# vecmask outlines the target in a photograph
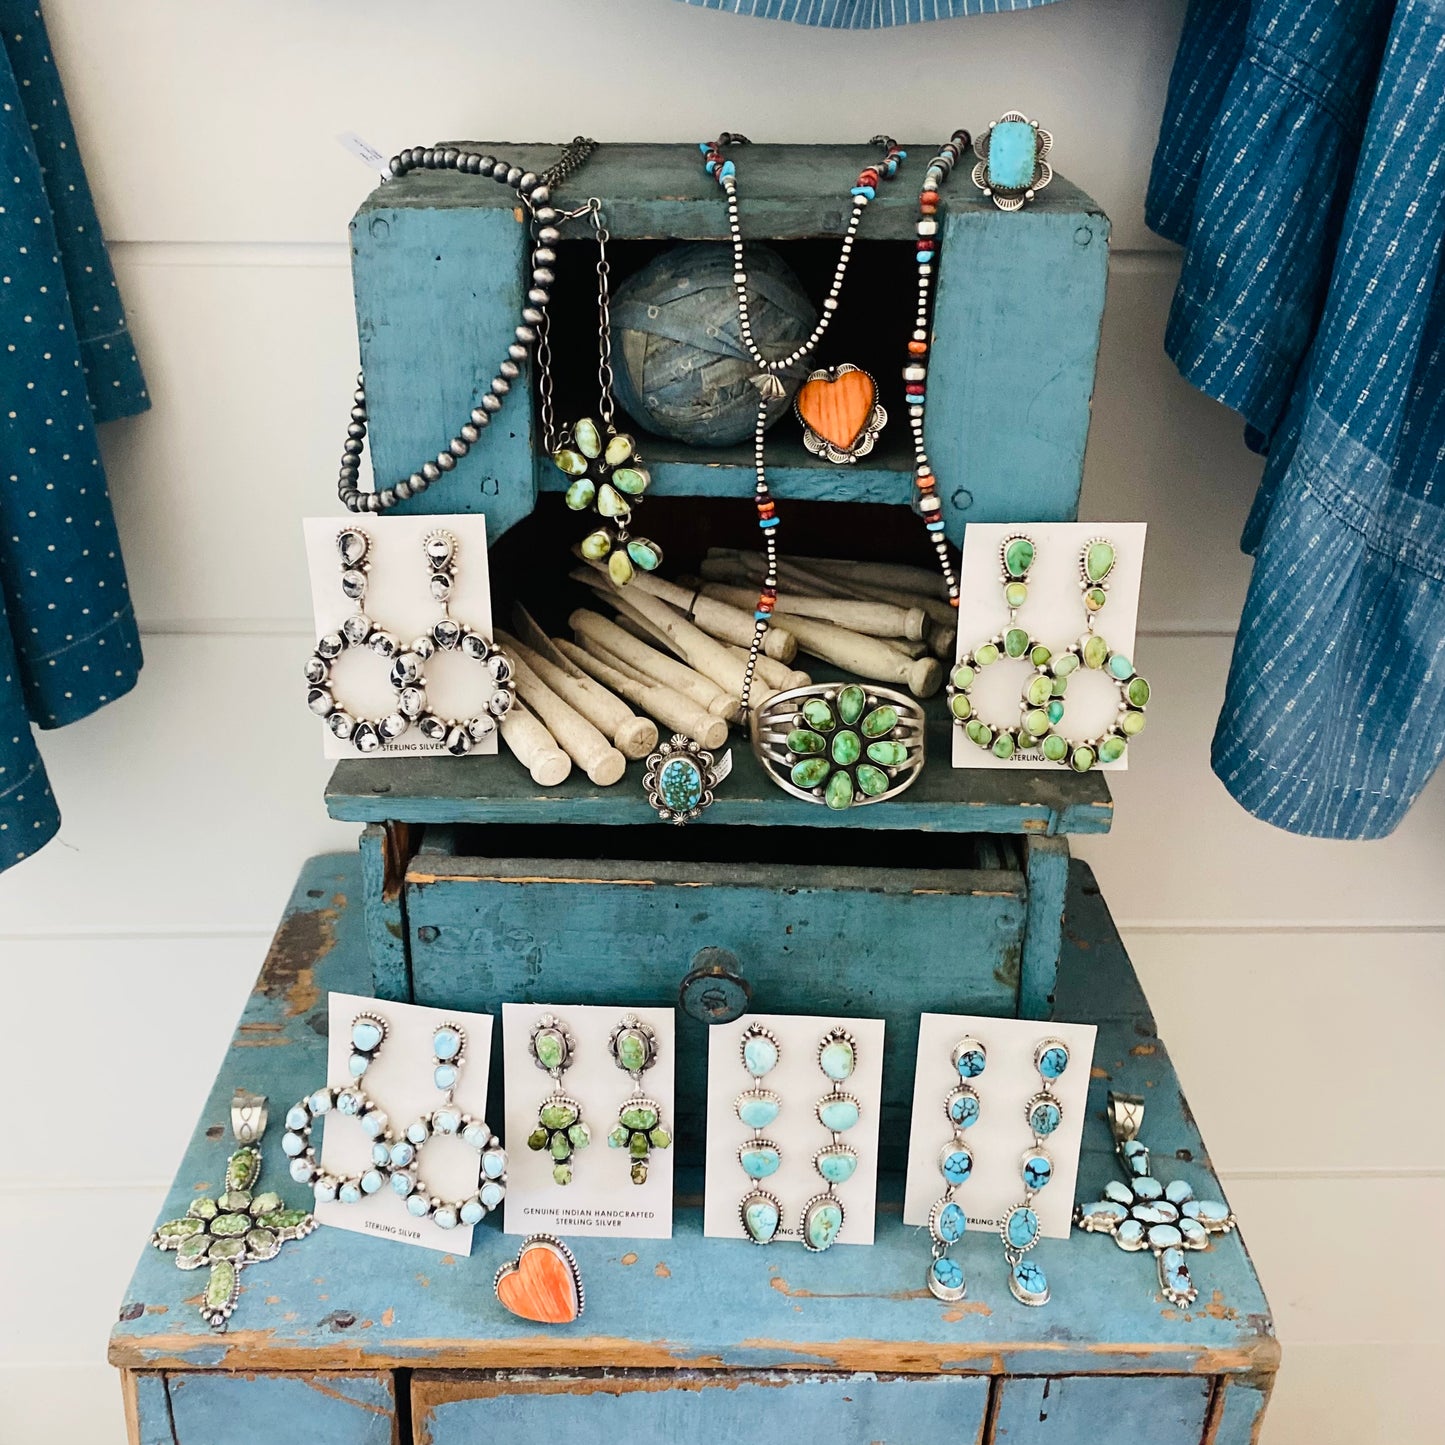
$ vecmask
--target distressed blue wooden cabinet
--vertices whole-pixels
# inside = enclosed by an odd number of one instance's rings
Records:
[[[194,1310],[198,1276],[177,1271],[173,1257],[145,1248],[120,1309],[109,1354],[123,1372],[133,1440],[150,1445],[253,1445],[257,1439],[467,1445],[479,1439],[550,1438],[578,1428],[641,1441],[721,1440],[878,1442],[1061,1445],[1146,1439],[1152,1445],[1245,1445],[1255,1439],[1279,1357],[1266,1302],[1237,1232],[1190,1259],[1201,1297],[1191,1309],[1172,1308],[1159,1297],[1153,1262],[1094,1234],[1041,1243],[1037,1254],[1055,1293],[1051,1305],[1034,1311],[1012,1301],[998,1238],[969,1234],[958,1251],[969,1276],[969,1298],[953,1306],[935,1301],[921,1284],[929,1250],[926,1231],[900,1223],[901,1176],[884,1173],[876,1245],[812,1255],[789,1245],[770,1249],[701,1238],[700,1174],[683,1167],[675,1238],[648,1242],[575,1241],[588,1295],[585,1315],[572,1325],[545,1331],[505,1314],[491,1296],[492,1273],[517,1243],[487,1221],[469,1258],[419,1253],[391,1242],[324,1230],[247,1269],[229,1334],[213,1335]],[[160,1216],[169,1219],[216,1182],[225,1163],[229,1099],[237,1084],[269,1095],[275,1115],[324,1077],[327,991],[365,992],[369,983],[360,861],[328,855],[306,866]],[[1087,869],[1072,864],[1057,993],[1061,1014],[1100,1026],[1079,1181],[1080,1198],[1091,1199],[1118,1173],[1103,1115],[1109,1088],[1145,1095],[1156,1172],[1212,1194],[1219,1186],[1136,978]],[[758,973],[753,1002],[763,1012],[809,1010],[814,981],[799,972]],[[939,1005],[934,982],[906,974],[893,979],[890,1005],[901,1016]],[[696,1115],[701,1076],[679,1076],[679,1117]],[[266,1178],[285,1179],[278,1128],[265,1139]],[[884,1087],[896,1092],[912,1083],[908,1060],[889,1056]],[[563,1003],[592,996],[581,978],[555,995]]]

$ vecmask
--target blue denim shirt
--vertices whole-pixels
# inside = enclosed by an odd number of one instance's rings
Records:
[[[63,727],[132,688],[141,663],[140,645],[96,437],[96,424],[149,406],[36,0],[0,0],[0,870],[30,855],[56,832],[60,818],[31,729]]]
[[[683,0],[684,3],[751,17],[783,20],[825,28],[854,29],[877,29],[979,14],[990,14],[1033,8],[1056,0]]]
[[[1395,827],[1434,772],[1445,745],[1445,0],[1192,0],[1176,61],[1148,195],[1148,224],[1187,249],[1165,346],[1188,381],[1243,414],[1249,443],[1268,457],[1242,544],[1256,559],[1212,751],[1213,769],[1238,801],[1258,817],[1299,834],[1336,838],[1381,838]]]

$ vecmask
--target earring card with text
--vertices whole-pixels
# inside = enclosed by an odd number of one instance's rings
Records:
[[[955,1190],[954,1198],[964,1209],[970,1230],[998,1230],[1008,1210],[1024,1197],[1020,1163],[1035,1139],[1027,1119],[1027,1102],[1043,1088],[1033,1056],[1044,1040],[1061,1040],[1070,1050],[1063,1076],[1049,1082],[1061,1110],[1061,1124],[1042,1144],[1054,1163],[1054,1175],[1033,1201],[1043,1237],[1065,1239],[1069,1236],[1096,1025],[926,1013],[921,1016],[903,1215],[904,1224],[927,1225],[930,1208],[945,1192],[946,1184],[939,1167],[942,1150],[954,1141],[954,1128],[947,1114],[947,1101],[953,1089],[967,1083],[979,1098],[979,1118],[961,1133],[974,1161],[970,1178]],[[956,1045],[967,1036],[979,1041],[986,1051],[986,1066],[976,1078],[962,1078],[951,1060]]]
[[[463,1058],[452,1104],[497,1131],[500,1119],[487,1116],[488,1084],[494,1016],[378,1000],[374,998],[333,993],[328,998],[327,1082],[340,1089],[353,1083],[348,1068],[353,1020],[362,1013],[384,1020],[387,1034],[359,1082],[363,1091],[388,1117],[394,1138],[400,1140],[410,1122],[445,1105],[445,1096],[434,1084],[433,1034],[445,1024],[460,1029],[464,1036]],[[323,1224],[453,1254],[470,1254],[474,1227],[462,1225],[447,1230],[409,1213],[403,1200],[387,1185],[353,1205],[337,1201],[315,1206],[315,1217]],[[419,1151],[416,1166],[429,1194],[458,1203],[476,1193],[480,1178],[480,1155],[457,1137],[432,1137]],[[313,1124],[312,1144],[323,1167],[335,1175],[357,1177],[372,1166],[371,1142],[355,1118],[341,1116],[334,1109]]]
[[[853,1075],[836,1087],[859,1102],[858,1122],[839,1136],[840,1143],[857,1153],[854,1175],[834,1189],[846,1212],[837,1244],[871,1245],[874,1240],[881,1103],[884,1020],[751,1014],[708,1029],[709,1045],[704,1235],[746,1241],[739,1215],[740,1203],[755,1185],[739,1163],[739,1149],[753,1138],[753,1131],[740,1121],[735,1104],[740,1093],[766,1089],[779,1097],[782,1109],[762,1133],[778,1150],[781,1161],[776,1173],[755,1182],[779,1201],[781,1217],[775,1240],[800,1243],[802,1214],[809,1200],[827,1189],[813,1162],[818,1152],[832,1144],[832,1134],[819,1120],[816,1107],[833,1086],[819,1065],[819,1046],[834,1028],[846,1029],[856,1043]],[[744,1035],[753,1024],[765,1027],[778,1042],[778,1064],[757,1080],[745,1070],[741,1052]]]
[[[444,613],[429,592],[430,569],[422,545],[431,533],[445,530],[457,540],[449,614],[456,622],[491,639],[493,632],[485,514],[449,515],[322,517],[305,518],[303,525],[316,637],[338,631],[345,619],[360,610],[404,647],[429,631]],[[396,711],[397,695],[389,681],[391,661],[364,644],[347,648],[332,663],[330,685],[339,705],[355,717],[379,718]],[[428,706],[440,716],[465,719],[483,714],[494,686],[482,665],[458,651],[437,651],[424,665]],[[347,529],[362,534],[368,541],[365,599],[358,604],[343,593],[337,539]],[[372,756],[449,755],[441,743],[430,742],[414,724],[400,738],[382,745]],[[326,758],[339,759],[358,756],[349,742],[337,738],[318,717]],[[496,730],[473,745],[470,755],[489,755],[499,751]],[[297,662],[297,706],[304,706],[306,691]]]
[[[658,1108],[659,1126],[672,1135],[675,1124],[675,1012],[668,1008],[503,1003],[502,1013],[509,1181],[504,1210],[504,1232],[521,1235],[543,1232],[623,1238],[671,1238],[675,1142],[649,1151],[644,1182],[632,1182],[630,1149],[608,1142],[634,1092],[633,1079],[615,1061],[609,1046],[612,1035],[628,1015],[651,1028],[656,1040],[655,1062],[641,1073],[640,1090]],[[577,1103],[591,1141],[570,1154],[571,1183],[558,1184],[553,1175],[554,1158],[547,1148],[530,1149],[528,1140],[539,1127],[539,1109],[555,1090]],[[573,1060],[557,1082],[537,1064],[529,1047],[533,1028],[549,1014],[574,1040]]]
[[[1088,628],[1080,579],[1080,555],[1090,540],[1104,540],[1113,545],[1116,560],[1107,580],[1107,603],[1094,617],[1094,631],[1148,677],[1149,659],[1134,656],[1147,524],[1140,522],[968,524],[961,564],[956,661],[1011,626],[1001,573],[1001,548],[1010,537],[1025,536],[1034,543],[1035,556],[1027,578],[1027,596],[1012,624],[1056,653],[1079,641]],[[1083,741],[1097,736],[1113,722],[1119,703],[1119,689],[1104,672],[1080,666],[1067,680],[1064,716],[1056,726],[1068,739]],[[969,696],[976,717],[995,728],[1019,724],[1023,691],[1035,671],[1026,659],[1003,658],[979,671]],[[1061,767],[1036,749],[1001,759],[968,738],[961,727],[952,728],[954,768]],[[1129,750],[1117,761],[1095,765],[1107,771],[1127,769]],[[1140,745],[1150,746],[1147,728]]]

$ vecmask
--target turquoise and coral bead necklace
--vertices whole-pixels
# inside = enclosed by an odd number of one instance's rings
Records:
[[[755,614],[755,632],[749,650],[741,698],[743,719],[747,717],[757,661],[777,598],[777,529],[779,522],[766,474],[765,439],[769,403],[785,394],[780,374],[795,366],[817,348],[837,312],[840,293],[862,217],[882,181],[893,177],[907,154],[890,137],[876,136],[871,143],[884,147],[880,161],[863,169],[851,189],[852,205],[833,278],[818,321],[810,334],[784,357],[767,358],[752,335],[743,239],[739,222],[736,162],[724,154],[729,147],[748,144],[744,136],[723,132],[716,141],[699,143],[706,170],[726,194],[728,224],[734,253],[733,281],[738,303],[740,339],[759,371],[751,379],[758,391],[758,411],[754,434],[755,498],[765,549],[764,577]]]
[[[914,502],[934,547],[952,607],[958,608],[960,591],[945,531],[941,501],[936,493],[937,484],[925,446],[926,386],[938,244],[938,211],[941,189],[972,142],[969,131],[959,128],[929,162],[920,190],[916,228],[917,305],[915,326],[908,343],[903,378],[915,459]]]

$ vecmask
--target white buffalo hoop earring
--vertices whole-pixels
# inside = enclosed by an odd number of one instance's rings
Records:
[[[323,719],[335,738],[349,742],[359,753],[371,753],[405,735],[413,719],[400,709],[376,718],[368,718],[345,708],[336,695],[331,672],[338,656],[352,648],[364,648],[392,662],[391,675],[394,688],[398,676],[404,673],[408,682],[424,691],[422,657],[401,649],[394,635],[378,626],[365,612],[371,545],[370,537],[358,528],[348,528],[339,533],[336,544],[341,572],[340,586],[344,596],[357,606],[336,631],[321,635],[305,665],[308,709]]]
[[[454,1103],[454,1093],[465,1060],[466,1035],[459,1026],[447,1022],[433,1031],[433,1082],[443,1095],[443,1105],[412,1122],[388,1150],[392,1191],[405,1201],[408,1212],[418,1219],[428,1219],[443,1230],[477,1224],[504,1199],[508,1156],[486,1122],[462,1111]],[[457,1137],[478,1155],[480,1182],[475,1190],[463,1198],[450,1201],[433,1193],[422,1176],[419,1163],[420,1152],[435,1137]]]

